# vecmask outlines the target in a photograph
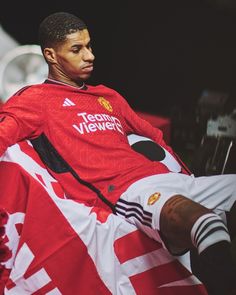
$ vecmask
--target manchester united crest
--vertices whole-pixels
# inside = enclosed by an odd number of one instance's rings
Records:
[[[110,105],[109,101],[107,101],[104,97],[100,97],[99,96],[98,101],[104,108],[110,112],[114,111],[113,110],[111,104]]]
[[[161,195],[159,192],[157,192],[153,194],[148,198],[148,203],[146,204],[151,205],[152,205],[157,201],[158,201]]]

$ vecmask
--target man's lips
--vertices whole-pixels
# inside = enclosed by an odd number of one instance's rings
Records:
[[[93,71],[93,65],[88,65],[90,66],[83,67],[83,72],[89,72]]]

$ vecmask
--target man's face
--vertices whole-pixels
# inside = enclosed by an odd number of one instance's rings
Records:
[[[87,29],[83,29],[85,30],[78,31],[67,36],[67,40],[56,48],[54,48],[55,58],[56,63],[54,63],[54,69],[60,76],[64,80],[83,81],[88,79],[90,77],[93,70],[93,62],[95,58],[92,52],[90,41],[90,37]]]

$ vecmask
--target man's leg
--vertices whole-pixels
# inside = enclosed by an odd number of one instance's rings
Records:
[[[161,233],[162,239],[166,246],[172,254],[182,254],[189,249],[197,249],[197,254],[201,260],[204,266],[204,271],[210,278],[209,282],[205,280],[206,287],[211,286],[212,282],[211,278],[214,277],[213,286],[217,286],[216,290],[215,294],[228,295],[228,288],[233,289],[236,282],[236,271],[232,262],[229,251],[230,239],[226,226],[226,220],[221,218],[225,217],[225,211],[230,211],[235,201],[236,193],[236,175],[201,177],[197,178],[183,174],[173,173],[154,175],[141,179],[129,187],[122,195],[116,204],[117,214],[127,218],[154,239],[158,240],[158,233]],[[154,231],[147,230],[150,226]],[[222,293],[216,293],[218,290]]]
[[[230,237],[227,229],[221,218],[210,210],[199,204],[181,195],[177,195],[170,198],[164,205],[161,211],[160,218],[160,231],[163,239],[172,254],[174,251],[187,248],[196,250],[201,266],[204,271],[199,278],[206,286],[211,295],[221,295],[236,294],[236,268],[231,257],[230,244]]]

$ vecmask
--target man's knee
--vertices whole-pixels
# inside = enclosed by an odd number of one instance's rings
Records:
[[[203,206],[181,195],[175,195],[168,200],[163,207],[160,216],[160,231],[163,239],[168,249],[174,254],[179,254],[177,253],[173,253],[173,249],[177,249],[181,250],[188,249],[193,247],[197,247],[196,243],[199,242],[203,235],[196,236],[195,233],[191,233],[194,225],[195,225],[195,230],[197,230],[196,222],[201,218],[204,220],[204,216],[209,213],[212,214],[211,217],[213,223],[218,223],[220,222],[220,218],[210,210]],[[194,234],[195,241],[192,239]],[[207,224],[207,221],[203,221]],[[216,224],[217,228],[219,224]]]

